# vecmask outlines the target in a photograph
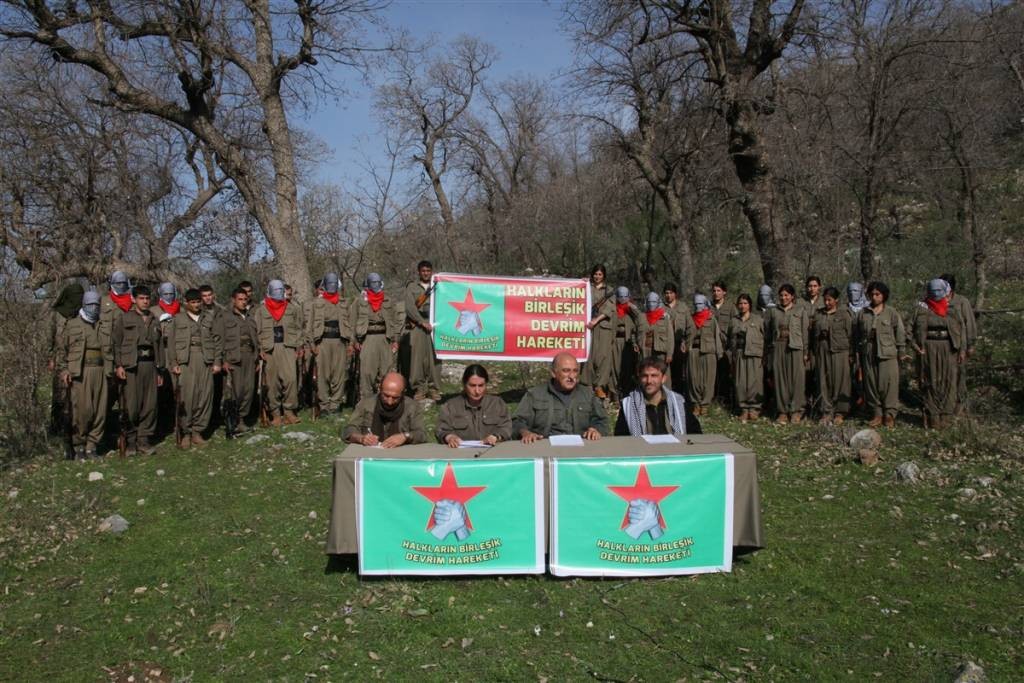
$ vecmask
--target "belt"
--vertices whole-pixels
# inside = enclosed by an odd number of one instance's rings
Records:
[[[935,340],[948,339],[950,335],[948,331],[944,329],[928,329],[926,333],[926,338],[928,339]]]
[[[341,339],[340,331],[336,328],[333,329],[329,328],[325,328],[322,339]]]
[[[616,334],[616,338],[625,338],[626,336],[625,332],[617,332]]]
[[[250,352],[254,352],[255,350],[255,346],[251,343],[241,343],[240,345],[240,349],[245,350]]]
[[[376,331],[372,330],[368,330],[366,334],[367,336],[376,335],[381,335],[385,334],[385,331],[383,330]]]
[[[103,359],[103,355],[102,350],[98,349],[90,349],[86,348],[84,352],[84,360],[89,361],[98,360],[102,365]]]
[[[273,326],[274,343],[284,343],[284,330],[283,326]]]
[[[102,356],[98,358],[83,358],[83,366],[88,367],[99,367],[103,366],[104,362]]]
[[[145,360],[149,361],[153,360],[153,349],[151,346],[143,347],[139,346],[138,349],[138,360],[141,361]]]

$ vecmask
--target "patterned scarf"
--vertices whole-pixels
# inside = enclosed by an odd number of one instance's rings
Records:
[[[623,407],[629,431],[632,436],[641,436],[646,434],[646,402],[643,392],[639,389],[635,389],[623,399]],[[662,389],[664,399],[667,403],[669,424],[673,434],[682,435],[686,433],[686,423],[684,409],[684,397],[674,392]]]

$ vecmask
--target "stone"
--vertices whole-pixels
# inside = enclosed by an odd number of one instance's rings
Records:
[[[989,488],[995,484],[995,478],[987,476],[982,476],[977,478],[977,482],[981,487],[985,488]]]
[[[128,521],[117,513],[108,517],[101,522],[98,528],[98,532],[118,534],[125,532],[130,526]]]
[[[17,498],[19,494],[19,490],[15,488],[14,488],[9,491],[7,495],[8,499],[13,500]]]
[[[977,491],[972,488],[966,487],[958,490],[957,494],[962,498],[968,499],[973,498],[977,495]]]
[[[968,660],[958,668],[955,674],[954,683],[984,683],[988,680],[982,667]]]
[[[881,446],[882,440],[878,432],[873,429],[864,429],[855,433],[850,439],[849,445],[859,451],[863,449],[872,449],[876,450]]]
[[[156,471],[156,475],[159,476],[164,476],[165,472],[163,469],[159,469],[157,470]]]
[[[306,432],[297,431],[295,432],[290,432],[283,434],[283,438],[298,441],[299,443],[303,443],[314,440],[315,436]]]
[[[91,482],[100,481],[104,479],[104,475],[97,471],[93,471],[88,473],[88,481]]]
[[[857,451],[858,461],[863,465],[868,466],[873,466],[877,464],[879,460],[879,455],[877,450],[869,448],[864,448]]]
[[[311,520],[316,520],[318,516],[316,512],[314,511],[310,511],[307,517]]]
[[[920,469],[913,461],[907,461],[900,464],[896,470],[896,477],[898,481],[900,481],[913,484],[918,482],[920,475]]]
[[[248,438],[245,442],[245,445],[253,445],[269,440],[269,436],[265,434],[258,434]]]

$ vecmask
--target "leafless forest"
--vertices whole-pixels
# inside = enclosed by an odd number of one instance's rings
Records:
[[[958,0],[705,0],[587,1],[566,3],[562,26],[576,43],[576,63],[558,80],[492,77],[499,55],[484,36],[465,36],[448,43],[426,42],[384,24],[377,0],[0,0],[0,64],[5,91],[0,106],[0,237],[6,318],[15,318],[18,304],[75,276],[100,284],[116,268],[141,281],[232,283],[281,273],[302,296],[326,269],[340,271],[350,286],[374,269],[395,285],[407,281],[418,258],[432,258],[438,270],[480,273],[584,274],[596,262],[607,263],[611,281],[636,286],[674,280],[687,292],[723,277],[739,292],[763,281],[779,284],[814,272],[830,283],[883,278],[908,284],[951,270],[981,309],[992,281],[1021,275],[1024,96],[1024,8],[1019,3]],[[374,92],[381,128],[361,179],[349,184],[316,182],[327,151],[315,133],[295,125],[299,113],[337,95],[340,75]]]

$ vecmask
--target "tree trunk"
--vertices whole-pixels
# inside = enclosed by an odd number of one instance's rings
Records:
[[[680,197],[671,191],[658,190],[660,195],[666,207],[670,224],[675,235],[678,248],[677,256],[680,269],[680,280],[679,284],[682,294],[687,297],[693,294],[695,290],[694,267],[692,241],[692,233],[685,219]]]
[[[973,170],[958,156],[957,160],[961,179],[960,192],[960,204],[958,215],[965,238],[972,244],[972,261],[974,266],[976,283],[976,294],[975,309],[983,309],[987,288],[987,267],[986,244],[984,232],[978,224],[977,215],[977,194]]]
[[[733,162],[737,177],[744,191],[741,202],[742,210],[751,227],[758,250],[763,273],[764,282],[776,287],[787,281],[790,271],[790,257],[787,251],[785,227],[774,216],[775,199],[773,171],[768,150],[764,142],[753,102],[747,98],[730,97],[726,117],[729,128],[728,150]]]

